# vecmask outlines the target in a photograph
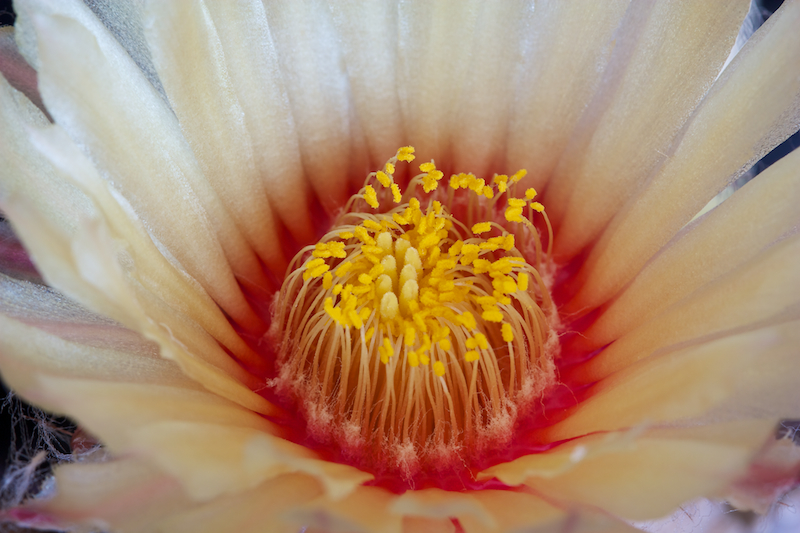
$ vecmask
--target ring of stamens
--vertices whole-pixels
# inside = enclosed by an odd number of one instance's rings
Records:
[[[495,176],[490,185],[470,174],[453,175],[445,192],[437,187],[443,176],[432,161],[419,166],[422,173],[412,179],[404,194],[392,178],[398,161],[413,161],[413,147],[404,147],[380,171],[370,174],[360,192],[352,197],[333,228],[320,242],[301,251],[295,258],[277,300],[272,332],[279,344],[277,389],[297,402],[306,419],[309,432],[320,441],[334,441],[350,458],[378,457],[384,467],[397,468],[410,477],[424,460],[466,460],[465,448],[477,452],[507,442],[520,408],[529,405],[554,379],[552,343],[555,314],[546,283],[537,269],[545,254],[531,216],[542,212],[552,239],[550,226],[532,188],[520,199],[510,193],[525,171],[509,176]],[[425,207],[414,192],[421,186],[425,194]],[[508,202],[500,218],[500,198],[505,194]]]

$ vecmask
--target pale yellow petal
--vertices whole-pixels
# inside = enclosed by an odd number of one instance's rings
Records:
[[[746,467],[753,454],[771,435],[772,423],[768,421],[744,421],[700,427],[652,430],[638,437],[618,439],[614,446],[610,444],[607,436],[594,435],[574,440],[547,453],[528,456],[490,469],[484,475],[495,476],[508,483],[522,483],[564,505],[576,504],[596,507],[630,520],[654,519],[668,513],[682,503],[700,496],[721,496],[724,490]],[[600,450],[592,454],[592,448],[599,445]],[[554,463],[561,463],[558,469],[551,468]]]
[[[512,114],[515,87],[513,81],[517,75],[523,52],[520,48],[520,41],[528,30],[528,15],[519,15],[531,7],[527,0],[514,0],[509,2],[485,3],[477,8],[477,19],[470,35],[458,36],[462,52],[467,54],[468,71],[461,86],[452,87],[449,105],[453,107],[447,120],[452,134],[450,138],[453,170],[461,172],[470,172],[489,179],[491,171],[515,172],[517,168],[503,169],[509,121]]]
[[[52,290],[45,287],[0,276],[0,357],[3,361],[3,376],[7,383],[26,397],[36,394],[36,374],[43,371],[65,376],[100,379],[116,382],[122,381],[156,383],[197,389],[197,384],[182,374],[177,365],[159,357],[157,345],[109,320],[86,311]]]
[[[618,338],[704,285],[758,256],[800,223],[800,173],[797,169],[800,164],[800,151],[795,151],[771,166],[757,178],[749,182],[721,205],[686,229],[678,238],[653,259],[587,331],[579,349],[591,351]]]
[[[229,314],[246,326],[254,326],[258,321],[246,303],[231,272],[230,261],[239,276],[258,282],[263,275],[255,258],[223,211],[218,199],[203,178],[174,116],[126,53],[90,13],[79,20],[60,15],[48,14],[48,8],[38,8],[33,20],[38,39],[39,63],[39,86],[48,109],[55,119],[79,145],[83,146],[105,175],[121,191],[147,224],[155,239],[165,246]],[[74,11],[82,11],[68,2],[63,2]],[[194,236],[189,242],[183,237],[188,234]]]
[[[579,292],[563,311],[569,313],[590,309],[605,302],[634,277],[649,259],[718,192],[783,139],[795,131],[800,115],[800,36],[796,30],[800,21],[800,3],[787,2],[753,36],[720,77],[681,135],[674,153],[655,174],[643,192],[630,200],[615,216],[590,254],[576,280]]]
[[[398,87],[408,142],[417,148],[416,155],[420,161],[437,160],[440,166],[449,163],[451,146],[449,121],[452,111],[452,95],[462,87],[469,69],[465,43],[470,43],[478,14],[478,2],[471,0],[463,2],[407,2],[399,6],[398,42],[399,60]],[[452,169],[445,167],[445,173]]]
[[[282,275],[287,265],[281,247],[273,245],[279,237],[265,185],[256,166],[254,148],[237,94],[230,76],[222,45],[208,9],[203,2],[182,0],[167,2],[148,2],[145,12],[145,35],[153,57],[153,61],[172,108],[180,123],[181,130],[191,147],[203,173],[250,246],[276,275]]]
[[[27,505],[26,509],[52,519],[55,527],[66,529],[70,525],[97,528],[101,530],[113,529],[127,533],[151,532],[154,524],[192,504],[176,481],[146,462],[136,458],[124,458],[101,463],[78,463],[61,465],[55,469],[55,483],[59,489],[51,499],[35,499]]]
[[[546,184],[555,168],[580,117],[599,83],[611,52],[615,33],[624,17],[630,0],[618,0],[602,3],[586,0],[567,2],[536,2],[532,15],[528,13],[530,29],[526,34],[529,38],[523,41],[526,59],[520,66],[520,75],[515,84],[517,102],[510,121],[507,151],[507,165],[509,170],[523,168],[529,171],[527,182],[539,189]]]
[[[584,383],[594,382],[608,375],[669,346],[701,341],[705,338],[793,319],[800,317],[800,236],[793,236],[779,243],[760,256],[731,273],[698,290],[613,343],[577,369],[573,377]]]
[[[649,423],[655,424],[690,418],[715,420],[709,413],[717,412],[716,418],[729,417],[758,416],[775,421],[780,418],[796,415],[796,407],[800,402],[800,390],[795,386],[800,375],[796,348],[800,338],[797,321],[729,336],[680,350],[671,349],[638,362],[602,380],[588,392],[588,397],[566,414],[566,419],[540,431],[545,442],[553,442],[599,431],[608,431]]]
[[[186,346],[177,341],[168,330],[148,317],[132,288],[126,281],[117,257],[117,246],[110,237],[107,227],[98,220],[84,221],[76,234],[71,236],[47,220],[23,198],[19,197],[1,205],[19,229],[19,233],[49,284],[62,288],[69,296],[114,319],[160,345],[162,357],[176,361],[187,375],[198,381],[210,390],[259,412],[273,412],[275,407],[230,375],[235,374],[242,379],[253,379],[229,360],[217,359],[229,367],[227,372],[186,350]],[[186,341],[204,341],[202,335]],[[145,290],[138,295],[152,296]],[[144,305],[153,304],[153,300],[145,301]]]
[[[341,53],[346,66],[349,86],[353,99],[352,104],[360,126],[363,130],[369,155],[370,168],[380,168],[405,142],[405,127],[400,105],[400,95],[398,90],[399,66],[400,57],[398,53],[398,21],[397,6],[389,2],[367,2],[330,0],[328,4],[342,49]]]
[[[323,207],[330,213],[334,213],[346,200],[348,181],[362,185],[367,161],[366,145],[358,123],[351,118],[352,110],[346,72],[330,12],[316,2],[296,2],[266,1],[265,5],[268,23],[279,56],[281,70],[287,91],[297,133],[305,173]]]
[[[283,516],[291,513],[297,508],[321,495],[320,485],[307,475],[289,474],[281,476],[253,489],[238,494],[222,497],[186,510],[174,513],[158,524],[163,530],[172,533],[225,533],[233,531],[240,533],[297,533],[302,526],[283,520]]]
[[[164,309],[162,318],[157,317],[155,312],[149,312],[150,317],[168,326],[171,332],[190,346],[194,340],[211,335],[254,369],[264,364],[257,355],[246,345],[227,319],[201,286],[184,272],[170,263],[152,241],[142,223],[120,195],[115,195],[91,164],[59,127],[53,126],[42,130],[28,130],[32,143],[40,152],[42,157],[50,161],[61,174],[59,178],[66,184],[72,184],[90,197],[107,222],[113,239],[125,243],[125,249],[129,254],[132,265],[126,272],[142,287],[140,299],[154,301],[150,308]],[[38,198],[41,185],[32,180],[28,180],[34,189],[25,191],[27,197]],[[205,342],[206,350],[217,352],[218,362],[227,358],[211,343]],[[182,335],[179,329],[190,332]]]
[[[640,26],[634,25],[617,38],[613,53],[600,86],[575,132],[547,191],[547,208],[551,220],[558,229],[554,254],[561,259],[571,258],[599,234],[616,211],[644,183],[651,172],[669,156],[671,142],[714,81],[734,43],[740,26],[748,10],[749,1],[714,0],[687,4],[674,2],[634,3],[632,8],[642,10]]]
[[[280,68],[276,48],[270,32],[263,3],[259,0],[235,3],[223,0],[208,0],[206,3],[222,46],[228,74],[239,101],[250,138],[257,171],[266,186],[273,211],[279,216],[288,230],[298,242],[304,243],[312,240],[313,232],[309,210],[310,187],[303,172],[298,137]]]

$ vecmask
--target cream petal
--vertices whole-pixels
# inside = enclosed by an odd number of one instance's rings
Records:
[[[85,4],[109,30],[115,38],[125,49],[166,103],[167,98],[153,62],[151,52],[145,39],[144,2],[121,2],[114,0],[93,0]]]
[[[796,170],[800,162],[800,151],[795,151],[771,166],[757,178],[749,182],[718,207],[690,226],[651,261],[586,331],[578,349],[591,351],[617,339],[699,288],[761,254],[776,241],[794,230],[800,222],[800,212],[796,209],[800,201],[800,173]]]
[[[264,183],[256,167],[253,145],[238,98],[231,79],[221,43],[208,9],[204,3],[185,0],[169,2],[156,1],[148,2],[145,12],[145,34],[153,56],[153,61],[171,105],[180,123],[181,130],[195,154],[202,171],[240,231],[267,266],[278,276],[284,274],[287,264],[280,247],[273,245],[279,237]]]
[[[97,212],[90,199],[77,188],[61,179],[51,163],[42,158],[28,138],[27,131],[29,127],[42,127],[48,125],[49,121],[37,107],[21,93],[12,88],[4,78],[0,78],[0,153],[5,164],[0,186],[0,200],[4,201],[10,195],[25,194],[41,213],[55,224],[69,232],[74,232],[78,221],[81,217],[92,216]]]
[[[264,1],[268,22],[280,60],[280,65],[297,131],[305,173],[322,205],[329,213],[333,213],[343,205],[348,193],[348,178],[360,187],[367,173],[367,155],[363,134],[354,118],[347,77],[330,12],[320,0],[307,0],[299,2]]]
[[[547,525],[551,528],[565,519],[566,513],[534,495],[510,490],[483,490],[461,493],[436,489],[423,489],[404,493],[392,504],[391,511],[408,516],[445,519],[449,517],[457,518],[466,533],[510,532],[523,529],[530,530]]]
[[[233,531],[240,533],[261,533],[266,531],[277,533],[297,533],[300,529],[297,525],[283,521],[280,517],[293,511],[321,494],[319,486],[311,477],[295,474],[287,474],[279,477],[254,489],[233,495],[219,498],[184,511],[175,513],[159,524],[164,530],[173,533],[223,533]]]
[[[255,368],[262,364],[260,358],[246,345],[202,287],[183,271],[177,269],[162,254],[151,240],[144,227],[133,212],[99,175],[92,165],[59,127],[54,126],[41,130],[29,130],[31,141],[45,159],[49,160],[61,173],[62,180],[79,188],[95,202],[108,224],[113,238],[126,243],[125,247],[134,266],[127,271],[142,287],[160,299],[171,308],[162,322],[168,324],[172,332],[187,343],[189,338],[211,334],[239,358]],[[179,335],[175,312],[188,318],[185,322],[195,321],[203,331],[198,333],[194,327],[190,335]],[[28,197],[37,197],[37,185],[33,191],[28,191]],[[213,350],[215,346],[205,343]]]
[[[716,0],[692,4],[666,2],[634,3],[632,8],[640,10],[641,23],[628,25],[617,35],[613,53],[598,90],[578,125],[547,192],[546,204],[551,221],[558,228],[554,251],[556,258],[572,258],[599,234],[621,205],[642,185],[649,174],[669,156],[671,142],[718,74],[735,41],[740,26],[748,10],[749,0]]]
[[[101,438],[111,451],[119,456],[133,455],[146,457],[181,482],[186,492],[194,499],[205,500],[254,488],[267,480],[288,472],[302,472],[318,479],[331,502],[343,498],[374,476],[349,466],[321,460],[309,449],[276,436],[282,430],[256,413],[207,391],[144,383],[127,383],[65,378],[46,375],[40,369],[40,375],[28,378],[37,382],[29,396],[38,404],[53,410],[67,412],[91,432]],[[102,403],[97,403],[96,398],[104,398]]]
[[[49,288],[0,275],[0,357],[3,361],[3,377],[18,392],[29,398],[35,394],[36,373],[46,371],[65,376],[100,379],[116,382],[123,381],[158,383],[193,388],[199,386],[183,375],[175,363],[159,358],[157,345],[105,318],[89,312]]]
[[[800,34],[796,30],[800,20],[800,3],[787,3],[757,31],[722,74],[681,135],[674,153],[655,174],[643,192],[630,200],[616,215],[590,254],[576,278],[579,293],[563,308],[566,313],[582,312],[605,302],[634,277],[651,257],[717,193],[779,142],[795,131],[800,115]]]
[[[408,2],[399,4],[398,38],[399,60],[398,89],[409,143],[417,148],[416,154],[419,162],[435,159],[446,173],[452,169],[452,141],[450,134],[456,108],[455,101],[471,73],[470,54],[480,11],[480,2],[475,0],[459,1],[432,2],[422,1]]]
[[[127,533],[152,532],[154,524],[190,505],[190,501],[176,482],[141,459],[127,458],[100,463],[78,463],[61,465],[55,469],[55,483],[58,489],[52,499],[34,499],[22,509],[39,514],[39,519],[52,521],[51,528],[84,530],[87,526],[93,529],[121,531]]]
[[[609,444],[608,436],[594,435],[576,439],[547,453],[528,456],[495,467],[484,473],[485,477],[495,476],[507,483],[522,483],[558,502],[596,507],[630,520],[645,520],[665,515],[684,502],[702,495],[721,495],[725,489],[747,465],[753,454],[770,434],[772,424],[767,421],[741,421],[702,427],[660,429],[651,431],[632,439],[619,439],[615,446]],[[552,465],[556,462],[570,465],[553,470]],[[592,448],[603,442],[599,451],[592,453]]]
[[[666,347],[700,340],[710,337],[800,317],[800,236],[794,236],[774,246],[762,255],[726,276],[697,291],[613,343],[590,360],[580,365],[573,377],[584,383],[594,382]]]
[[[110,237],[108,228],[96,219],[84,222],[77,233],[71,236],[47,220],[21,196],[1,206],[19,229],[19,233],[48,283],[61,288],[71,297],[114,319],[160,345],[162,357],[176,361],[185,373],[212,391],[258,412],[267,413],[276,411],[273,406],[241,383],[232,374],[257,383],[234,364],[225,365],[226,359],[215,361],[227,366],[226,371],[187,351],[186,347],[173,337],[168,328],[154,321],[145,313],[134,289],[126,283],[116,254],[117,246]],[[199,339],[187,338],[187,342],[204,341],[201,330]],[[140,291],[138,295],[148,296],[150,293]],[[143,305],[154,303],[152,298]],[[213,352],[202,356],[215,356]],[[212,340],[210,346],[216,345]]]
[[[345,63],[355,114],[364,133],[369,156],[369,168],[380,168],[405,142],[405,131],[398,89],[400,57],[397,50],[399,27],[397,6],[390,1],[364,3],[352,0],[342,1],[335,0],[327,2],[342,48],[341,52]]]
[[[242,278],[258,283],[264,276],[257,261],[223,211],[218,199],[202,176],[174,116],[126,53],[86,8],[80,9],[68,2],[58,3],[59,7],[71,7],[67,16],[49,13],[52,7],[47,1],[32,0],[25,5],[37,9],[32,22],[38,38],[40,90],[50,113],[77,143],[85,148],[110,181],[125,195],[153,233],[231,316],[247,327],[257,327],[258,321],[245,301],[233,276],[228,261]],[[189,242],[183,237],[189,234],[194,236]]]
[[[206,5],[210,13],[224,52],[227,71],[241,107],[252,147],[258,178],[263,181],[269,194],[270,205],[296,240],[302,243],[310,241],[314,235],[309,210],[309,185],[303,171],[298,138],[285,86],[282,79],[277,52],[269,28],[263,3],[259,0],[235,3],[222,0],[207,0]]]
[[[468,72],[461,87],[450,87],[451,108],[448,119],[454,171],[471,172],[488,180],[493,170],[511,172],[518,170],[513,168],[504,169],[506,144],[515,88],[511,80],[515,78],[522,54],[519,44],[523,35],[528,29],[529,17],[519,15],[532,7],[528,0],[516,0],[502,3],[486,3],[476,8],[477,17],[471,35],[462,37],[461,52],[467,54]]]
[[[797,388],[798,370],[796,348],[800,335],[797,321],[721,338],[680,350],[671,349],[643,360],[600,381],[590,392],[589,396],[567,414],[566,419],[540,431],[545,442],[554,442],[598,431],[609,431],[648,423],[659,424],[682,419],[706,417],[710,420],[728,417],[756,416],[773,420],[796,416],[796,407],[800,402],[800,392]],[[713,418],[708,412],[717,412]]]
[[[530,172],[525,183],[539,188],[546,184],[555,168],[575,126],[598,85],[611,52],[613,37],[628,8],[629,0],[618,0],[600,3],[588,0],[568,2],[537,2],[528,22],[527,39],[523,41],[524,56],[515,85],[515,103],[509,127],[507,147],[507,166],[509,170],[524,168]]]

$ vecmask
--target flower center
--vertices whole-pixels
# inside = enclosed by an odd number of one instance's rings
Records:
[[[532,201],[537,193],[529,188],[520,199],[512,195],[524,170],[511,176],[495,175],[490,185],[471,174],[452,175],[448,188],[437,187],[443,176],[432,161],[419,166],[422,173],[411,180],[404,194],[393,178],[398,161],[413,161],[413,147],[404,147],[381,170],[369,175],[362,190],[351,198],[332,230],[316,244],[299,252],[279,293],[272,330],[278,346],[278,376],[274,383],[279,394],[290,399],[304,415],[310,437],[322,443],[335,445],[343,458],[369,470],[394,471],[409,479],[425,465],[463,464],[476,455],[502,449],[510,439],[517,418],[554,380],[554,321],[558,319],[540,268],[546,258],[533,217],[539,214],[550,228],[542,205]]]

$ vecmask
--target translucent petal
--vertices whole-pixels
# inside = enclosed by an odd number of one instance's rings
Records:
[[[623,18],[630,2],[626,0],[599,3],[589,0],[574,2],[537,2],[532,13],[526,13],[527,39],[523,41],[524,59],[515,82],[515,104],[509,126],[507,153],[508,170],[524,168],[529,172],[527,183],[540,189],[549,180],[582,113],[599,83],[611,52],[615,33]]]
[[[800,20],[800,3],[787,3],[757,31],[717,81],[680,136],[679,144],[672,155],[654,175],[643,192],[633,198],[619,211],[590,254],[576,280],[580,292],[564,307],[566,313],[590,309],[605,302],[634,277],[649,259],[719,191],[795,130],[800,117],[800,35],[796,30]]]
[[[796,171],[800,163],[800,150],[787,156],[749,182],[721,205],[688,227],[650,262],[587,330],[578,350],[591,351],[616,339],[704,285],[758,256],[787,234],[794,232],[800,222],[800,213],[796,207],[800,202],[800,172]]]
[[[639,11],[640,24],[630,24],[617,36],[613,53],[599,88],[578,125],[547,192],[546,203],[551,220],[558,229],[555,250],[556,258],[571,258],[599,234],[618,209],[644,182],[651,171],[668,157],[673,139],[714,81],[731,49],[750,1],[716,0],[693,4],[665,2],[635,3],[632,8]]]
[[[280,246],[274,246],[278,236],[265,185],[256,166],[254,147],[233,82],[229,74],[222,45],[208,9],[203,2],[182,1],[166,2],[148,2],[145,14],[145,34],[153,56],[153,61],[172,108],[180,123],[181,130],[191,147],[203,173],[240,231],[262,260],[279,276],[285,271],[286,261]]]

